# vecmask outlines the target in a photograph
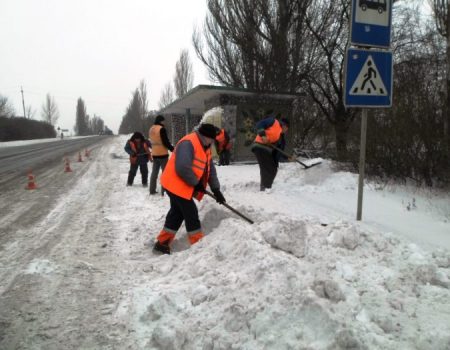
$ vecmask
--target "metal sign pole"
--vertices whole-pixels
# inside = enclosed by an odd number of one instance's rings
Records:
[[[359,173],[358,191],[357,214],[357,220],[361,222],[362,214],[363,189],[364,184],[365,166],[366,145],[367,125],[367,109],[363,107],[362,112],[361,131],[360,150]]]
[[[359,173],[357,209],[357,220],[361,222],[365,168],[367,121],[368,108],[373,107],[388,108],[392,106],[393,79],[392,75],[393,65],[392,53],[390,49],[392,18],[392,7],[394,0],[372,1],[352,0],[350,27],[350,45],[355,47],[349,47],[346,52],[344,90],[344,104],[346,108],[362,107]]]

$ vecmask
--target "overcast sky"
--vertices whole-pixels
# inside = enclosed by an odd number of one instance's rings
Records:
[[[132,94],[142,78],[147,82],[149,109],[158,109],[158,102],[163,88],[173,77],[181,49],[188,48],[194,67],[194,86],[200,84],[210,84],[206,70],[193,52],[191,37],[194,25],[202,25],[206,12],[206,0],[14,0],[0,0],[0,40],[1,44],[0,67],[0,94],[6,96],[13,104],[17,115],[23,115],[20,87],[23,86],[26,106],[31,105],[36,112],[34,119],[41,119],[41,107],[48,92],[54,97],[61,113],[57,126],[71,130],[75,123],[76,104],[78,97],[84,98],[89,116],[99,115],[112,130],[116,133]]]

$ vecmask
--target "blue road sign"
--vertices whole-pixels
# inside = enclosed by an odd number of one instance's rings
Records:
[[[389,48],[390,44],[392,13],[392,0],[352,0],[352,15],[350,35],[351,35],[350,41],[352,45],[361,46],[376,47],[385,48]]]
[[[344,103],[346,107],[391,107],[392,103],[392,85],[393,81],[392,76],[392,52],[381,50],[366,50],[349,48],[347,51],[345,66],[345,87]]]

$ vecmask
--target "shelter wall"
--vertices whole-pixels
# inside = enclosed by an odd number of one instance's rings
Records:
[[[292,100],[278,99],[264,95],[253,97],[243,96],[227,95],[223,94],[215,98],[205,101],[205,106],[206,110],[219,106],[223,108],[224,112],[222,118],[222,126],[229,132],[233,142],[232,157],[232,161],[245,161],[254,159],[250,147],[255,137],[255,124],[269,115],[279,118],[284,117],[290,117],[292,112]]]
[[[192,115],[188,116],[179,114],[181,115],[172,115],[166,118],[167,122],[166,123],[166,127],[170,133],[169,138],[174,145],[184,136],[188,133],[192,131],[196,125],[200,122],[202,116],[196,115]]]

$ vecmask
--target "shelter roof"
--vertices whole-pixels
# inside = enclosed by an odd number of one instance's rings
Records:
[[[287,99],[293,100],[303,95],[300,94],[256,91],[247,89],[230,87],[207,85],[198,85],[189,91],[184,95],[159,111],[160,114],[185,114],[187,109],[190,109],[190,113],[194,115],[201,115],[206,111],[204,102],[210,99],[221,95],[250,96],[259,96],[263,95],[278,99]]]

